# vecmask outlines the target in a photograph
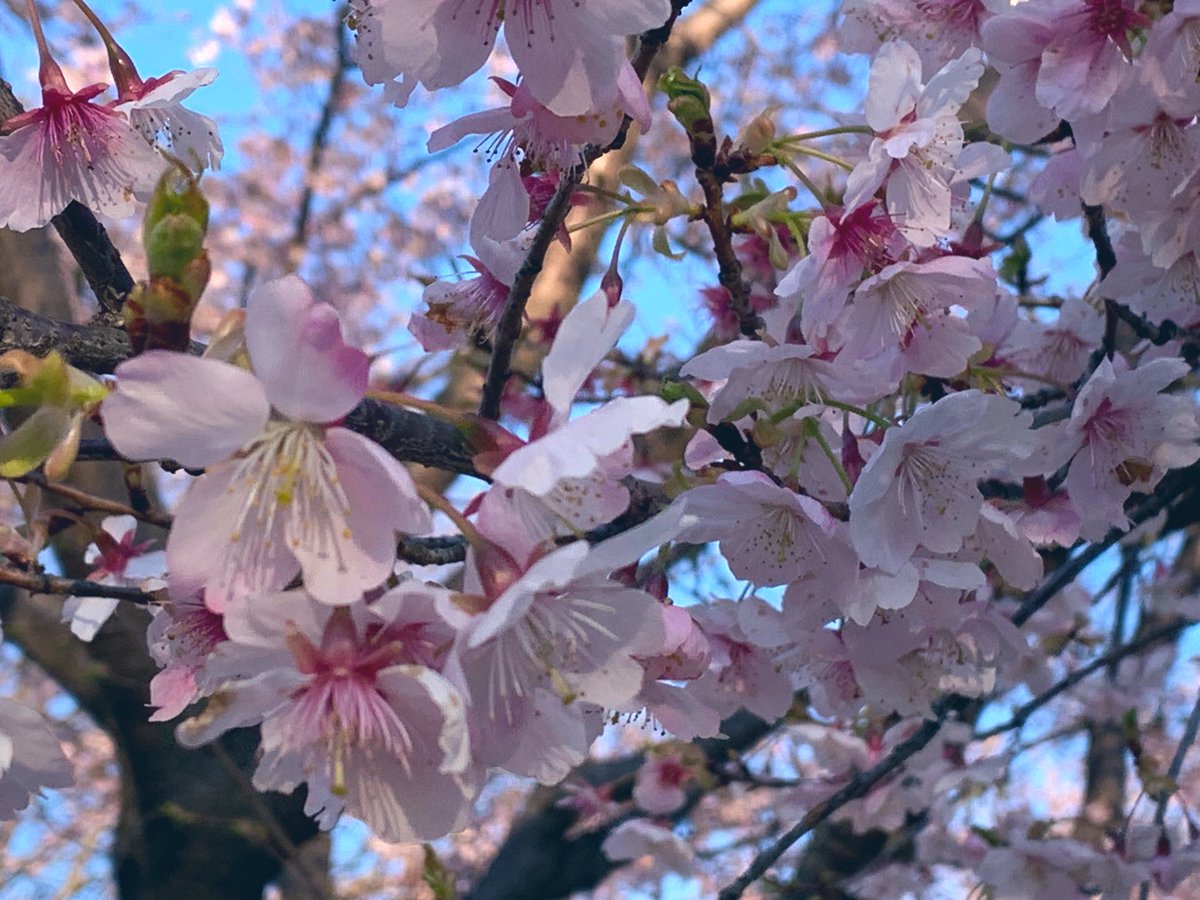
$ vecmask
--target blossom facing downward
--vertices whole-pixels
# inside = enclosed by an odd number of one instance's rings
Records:
[[[150,194],[164,167],[164,160],[119,113],[93,101],[106,87],[98,83],[73,93],[63,80],[61,87],[43,87],[43,105],[9,119],[4,125],[5,134],[0,137],[0,225],[20,232],[43,226],[75,200],[97,213],[119,218],[133,213],[137,197]]]
[[[429,529],[429,517],[406,470],[377,444],[336,424],[365,396],[370,361],[363,352],[344,343],[336,311],[314,301],[304,282],[292,275],[260,286],[249,299],[244,333],[252,373],[226,362],[154,350],[121,364],[116,371],[119,387],[101,409],[107,433],[121,454],[132,459],[173,458],[186,466],[207,468],[183,499],[166,547],[173,594],[203,590],[210,609],[222,612],[234,598],[280,589],[302,571],[306,588],[323,603],[348,604],[386,579],[394,567],[394,532],[419,533]]]

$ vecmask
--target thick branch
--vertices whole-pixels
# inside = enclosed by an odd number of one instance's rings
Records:
[[[473,463],[473,454],[465,438],[453,425],[416,412],[365,398],[345,419],[345,426],[373,440],[398,459],[462,474],[477,475]],[[65,323],[25,310],[0,296],[0,352],[11,349],[23,349],[40,356],[57,349],[69,363],[87,371],[104,374],[110,373],[133,352],[123,330],[103,325],[78,325]],[[80,458],[120,459],[111,447],[89,444],[90,456],[82,454]]]

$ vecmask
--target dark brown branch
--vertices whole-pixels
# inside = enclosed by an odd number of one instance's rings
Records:
[[[730,296],[730,308],[737,316],[740,331],[745,336],[754,338],[763,324],[761,318],[751,305],[749,286],[743,278],[742,267],[732,245],[732,236],[723,201],[723,183],[712,165],[704,166],[696,165],[696,176],[705,196],[702,218],[711,236],[718,265],[718,280]]]
[[[77,263],[97,299],[99,310],[95,321],[112,326],[121,320],[121,311],[127,297],[134,287],[134,281],[116,248],[112,243],[105,229],[90,210],[77,201],[72,201],[65,209],[51,220],[53,225]]]
[[[157,597],[140,589],[115,585],[107,585],[85,579],[74,579],[36,573],[31,573],[0,567],[0,584],[6,584],[25,589],[33,593],[85,597],[101,597],[115,599],[145,605],[158,605],[161,601]]]
[[[133,353],[128,337],[122,329],[105,325],[82,325],[60,322],[27,310],[0,296],[0,352],[15,349],[21,349],[42,357],[56,349],[68,363],[86,371],[102,374],[112,373],[114,367]]]

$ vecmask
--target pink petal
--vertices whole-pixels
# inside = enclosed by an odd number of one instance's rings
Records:
[[[254,508],[246,514],[247,495],[232,482],[237,463],[231,462],[210,470],[192,484],[181,503],[167,542],[167,559],[172,593],[178,596],[181,586],[189,589],[204,588],[206,605],[214,612],[224,612],[231,602],[249,596],[282,589],[300,570],[285,540],[283,517],[276,515],[269,532],[257,520]]]
[[[108,438],[123,456],[135,460],[171,458],[188,467],[206,467],[227,458],[262,433],[271,412],[262,385],[251,373],[227,363],[165,351],[150,351],[117,366],[118,389],[104,400],[101,412]]]
[[[305,588],[320,602],[332,604],[347,604],[359,600],[363,592],[377,586],[390,575],[395,564],[396,532],[423,533],[431,529],[432,521],[404,467],[372,441],[346,429],[332,428],[326,433],[325,446],[337,465],[338,478],[350,508],[344,524],[334,526],[335,546],[332,553],[322,548],[294,543],[289,534],[289,544],[304,573]]]
[[[245,330],[248,350],[254,371],[262,381],[273,408],[289,418],[320,423],[331,422],[342,418],[362,399],[368,384],[369,359],[362,351],[344,343],[338,314],[332,307],[315,302],[307,285],[296,276],[285,276],[257,287],[249,297]]]

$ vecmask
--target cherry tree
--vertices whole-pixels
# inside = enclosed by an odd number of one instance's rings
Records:
[[[192,70],[151,71],[121,32],[147,14],[29,0],[2,20],[37,65],[25,105],[0,81],[0,475],[11,487],[2,527],[0,799],[12,885],[146,897],[374,896],[561,897],[576,892],[704,896],[1200,897],[1195,635],[1200,509],[1200,271],[1197,267],[1199,5],[1115,0],[854,0],[802,14],[771,0],[352,0],[328,21],[245,2],[218,10]],[[250,62],[277,119],[248,126],[200,113],[220,45]]]

